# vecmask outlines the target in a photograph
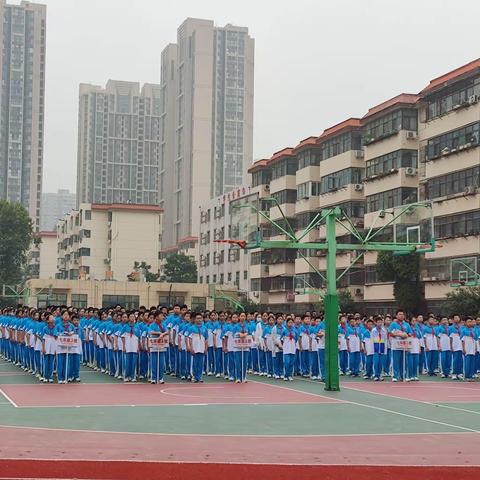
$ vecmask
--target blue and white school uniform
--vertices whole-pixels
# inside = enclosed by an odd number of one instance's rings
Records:
[[[300,374],[305,377],[310,376],[311,372],[310,363],[310,344],[311,340],[310,335],[311,326],[301,325],[297,331],[299,335],[298,342],[300,349]]]
[[[347,329],[348,351],[349,361],[349,369],[352,376],[358,376],[360,371],[360,329],[354,325],[354,327],[348,326]]]
[[[136,371],[139,347],[139,334],[135,324],[131,325],[130,323],[124,326],[121,336],[123,341],[123,348],[125,355],[125,374],[124,381],[136,381]]]
[[[393,340],[391,346],[393,361],[393,381],[403,380],[405,373],[405,367],[407,366],[406,357],[406,353],[404,350],[397,348]],[[409,324],[405,321],[401,322],[401,321],[394,320],[389,327],[389,331],[391,335],[395,338],[394,332],[403,332],[410,336],[413,334],[412,330]]]
[[[419,365],[419,361],[421,352],[421,342],[423,338],[423,332],[421,327],[417,324],[411,338],[411,348],[407,357],[408,366],[407,377],[408,380],[418,380]]]
[[[348,356],[347,333],[347,324],[343,325],[339,325],[338,330],[338,336],[339,358],[339,366],[341,375],[346,375],[348,368]]]
[[[326,372],[325,365],[325,325],[324,321],[320,321],[316,327],[315,336],[317,343],[318,348],[319,368],[320,377],[322,381],[325,381]]]
[[[235,372],[234,377],[237,382],[245,382],[250,351],[250,347],[246,347],[240,348],[234,341],[233,349],[235,357]],[[233,338],[234,340],[239,338],[244,335],[251,337],[251,327],[245,322],[244,324],[238,323],[231,329]]]
[[[150,376],[150,383],[164,383],[164,377],[168,348],[166,347],[153,352],[147,343],[147,348],[149,348]],[[154,322],[147,327],[146,334],[148,338],[159,338],[158,331],[163,335],[168,332],[168,325],[167,327],[162,323]]]
[[[222,325],[220,321],[216,321],[213,325],[214,341],[214,346],[215,368],[215,374],[218,379],[224,373],[224,355],[223,351],[222,330]]]
[[[474,378],[475,372],[475,357],[478,351],[477,340],[478,342],[478,335],[476,329],[474,328],[463,327],[461,331],[461,337],[463,345],[465,352],[464,358],[465,366],[464,364],[465,379],[470,380]]]
[[[70,365],[71,360],[70,353],[69,349],[64,352],[59,350],[57,345],[57,353],[56,357],[57,361],[57,374],[58,382],[66,383],[68,379],[68,372]],[[72,325],[68,323],[66,325],[62,323],[55,328],[55,337],[58,337],[60,335],[73,335],[73,329]]]
[[[274,347],[273,353],[274,363],[274,377],[278,379],[279,378],[284,378],[284,358],[283,354],[281,337],[284,328],[278,325],[274,325],[272,329],[272,335]]]
[[[437,334],[439,338],[440,348],[440,362],[443,376],[447,377],[451,376],[450,375],[452,364],[452,356],[448,326],[439,325],[437,329]]]
[[[83,333],[82,329],[77,326],[71,325],[72,331],[72,335],[78,337],[79,340],[76,346],[72,348],[69,354],[68,377],[68,381],[80,381],[80,367],[82,356],[82,347],[83,343],[82,341]]]
[[[298,334],[295,328],[289,329],[286,326],[283,330],[281,337],[283,352],[283,358],[285,373],[284,380],[293,380],[293,371],[296,351],[297,351],[296,343],[298,340]]]
[[[463,374],[463,362],[462,339],[461,341],[462,333],[462,327],[458,324],[454,325],[451,325],[448,330],[449,337],[451,341],[452,353],[452,368],[453,378],[460,378]]]
[[[208,340],[208,329],[204,326],[191,325],[189,330],[188,335],[191,341],[191,347],[193,351],[193,368],[192,366],[193,379],[191,379],[195,382],[202,382],[202,376],[203,372],[204,360],[208,347],[208,345],[206,350],[206,343]]]
[[[425,344],[426,354],[426,358],[428,374],[431,376],[435,375],[435,371],[438,367],[438,362],[439,358],[438,353],[438,348],[437,327],[428,325],[423,327],[423,333]]]
[[[373,367],[374,379],[378,381],[382,378],[382,373],[385,363],[384,359],[386,355],[387,351],[387,341],[388,335],[387,331],[383,326],[379,328],[375,326],[371,332],[371,338],[373,345],[374,350]]]
[[[365,378],[369,379],[373,377],[373,371],[374,349],[374,345],[372,335],[372,331],[367,329],[363,329],[361,335],[364,347],[365,353]]]
[[[309,333],[310,348],[309,355],[309,363],[312,380],[320,379],[319,347],[317,334],[319,330],[319,325],[314,325],[309,327],[308,333]]]
[[[272,334],[272,327],[269,325],[265,325],[262,330],[262,336],[265,349],[265,358],[267,378],[271,378],[274,374],[273,355],[274,346]]]
[[[54,360],[56,353],[57,348],[56,335],[56,327],[50,327],[46,325],[41,333],[41,337],[43,341],[44,347],[43,361],[44,363],[44,373],[43,375],[44,381],[53,382],[53,366]]]

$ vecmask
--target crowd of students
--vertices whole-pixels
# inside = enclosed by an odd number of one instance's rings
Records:
[[[264,312],[238,313],[209,311],[194,313],[185,306],[176,305],[170,309],[162,306],[128,311],[120,306],[105,309],[53,307],[40,310],[25,307],[0,309],[0,352],[2,357],[36,376],[40,381],[52,383],[55,371],[58,383],[80,382],[80,363],[126,382],[146,381],[163,384],[167,375],[194,382],[202,382],[205,374],[237,383],[246,382],[247,373],[290,381],[297,376],[325,381],[325,323],[321,315],[311,311],[299,316]],[[418,381],[420,373],[458,380],[474,381],[480,371],[480,318],[461,318],[457,315],[441,318],[430,315],[425,319],[420,315],[406,319],[404,311],[398,310],[394,316],[363,317],[359,314],[340,314],[338,322],[339,375],[361,376],[367,380],[380,381],[391,376],[393,381]]]

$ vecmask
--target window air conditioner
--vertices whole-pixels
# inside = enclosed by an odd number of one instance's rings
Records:
[[[405,175],[408,176],[416,176],[417,174],[417,169],[413,167],[407,167],[405,171]]]
[[[362,191],[363,189],[363,184],[354,184],[354,191]]]

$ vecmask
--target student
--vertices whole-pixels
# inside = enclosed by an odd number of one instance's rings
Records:
[[[431,376],[436,376],[435,370],[437,369],[438,365],[438,355],[439,343],[437,335],[437,327],[435,326],[436,320],[432,315],[428,320],[428,324],[424,326],[423,333],[425,344],[426,360],[428,375]]]
[[[383,381],[382,371],[385,363],[384,358],[386,354],[387,336],[387,331],[383,325],[383,320],[381,316],[377,316],[374,321],[375,325],[371,332],[371,338],[373,345],[374,352],[373,365],[374,377],[374,381]]]
[[[77,342],[76,346],[72,350],[70,356],[71,359],[69,363],[68,381],[74,382],[80,382],[80,367],[82,355],[83,335],[83,330],[81,329],[79,324],[80,320],[77,314],[73,314],[71,318],[71,324],[73,329],[72,336],[76,338]]]
[[[478,335],[476,330],[474,327],[475,323],[473,319],[467,316],[466,322],[466,326],[462,328],[461,333],[462,345],[462,349],[464,357],[465,365],[464,370],[465,380],[468,382],[473,382],[475,373],[475,358],[477,351],[477,347]]]
[[[47,319],[47,323],[41,332],[42,344],[43,361],[44,365],[43,372],[43,382],[53,383],[53,366],[54,360],[56,353],[56,333],[55,320],[54,316],[50,314]]]
[[[339,361],[340,375],[346,375],[348,367],[348,356],[347,333],[347,318],[343,313],[340,317],[340,323],[338,329],[339,354]]]
[[[448,333],[450,340],[450,347],[452,354],[452,379],[457,380],[461,380],[463,377],[463,359],[462,342],[461,338],[462,334],[461,331],[462,327],[460,323],[460,319],[459,315],[455,314],[452,317],[452,325],[448,328]]]
[[[150,383],[153,384],[159,383],[160,384],[164,384],[164,378],[166,359],[168,348],[166,344],[163,348],[153,348],[147,343],[147,347],[149,351],[150,373]],[[164,321],[164,315],[162,311],[158,311],[155,316],[152,312],[151,316],[155,321],[149,324],[147,332],[147,342],[149,338],[162,338],[169,337],[170,341],[168,326],[168,320]]]
[[[272,314],[268,318],[268,324],[263,327],[262,333],[263,341],[264,339],[265,350],[266,374],[267,378],[272,378],[274,375],[274,360],[273,353],[274,349],[273,334],[272,330],[275,324],[275,318]]]
[[[57,363],[57,378],[59,384],[63,384],[67,383],[68,377],[69,363],[71,360],[70,351],[70,347],[66,347],[65,351],[60,351],[57,345],[57,353],[56,357]],[[73,335],[73,328],[70,324],[70,317],[69,313],[66,309],[62,314],[61,319],[61,323],[55,327],[55,336],[58,340],[59,335],[65,336],[69,336]]]
[[[363,330],[361,334],[362,344],[362,350],[365,355],[365,370],[364,379],[373,379],[373,371],[374,349],[374,345],[372,336],[372,332],[374,323],[372,319],[368,319]]]
[[[407,356],[407,361],[408,365],[406,382],[419,380],[418,376],[420,355],[421,351],[421,341],[423,337],[423,333],[420,325],[418,325],[416,317],[412,317],[410,324],[412,330],[412,334],[411,339],[412,343],[411,348]]]
[[[452,365],[452,358],[451,343],[449,335],[449,329],[448,320],[445,316],[441,320],[440,324],[437,328],[437,333],[439,340],[440,360],[442,372],[441,377],[449,379]]]
[[[349,368],[350,374],[354,377],[358,377],[360,369],[360,349],[361,345],[360,340],[360,329],[356,326],[354,318],[351,318],[347,330],[346,336],[347,346],[349,361]]]
[[[139,348],[139,333],[136,324],[135,314],[132,311],[128,316],[128,323],[123,328],[123,332],[119,335],[122,339],[125,368],[124,382],[136,382],[136,371]]]
[[[308,330],[309,338],[309,364],[310,378],[313,380],[320,380],[321,378],[320,374],[319,349],[317,333],[319,331],[317,319],[313,318],[312,317],[310,326]]]
[[[276,319],[276,323],[272,329],[273,346],[274,346],[273,354],[274,360],[274,379],[284,379],[284,368],[283,347],[281,339],[282,334],[284,329],[283,322],[283,314],[278,314]]]
[[[405,312],[400,308],[396,313],[396,317],[389,327],[389,332],[393,339],[407,339],[412,334],[412,330],[409,324],[405,320]],[[391,349],[392,347],[393,367],[393,375],[392,382],[402,381],[404,378],[406,362],[406,353],[404,349],[399,348],[396,342],[392,340]]]
[[[298,342],[299,355],[300,369],[300,374],[304,377],[309,377],[311,373],[310,359],[311,357],[311,337],[310,337],[312,329],[311,324],[311,319],[309,315],[305,314],[303,318],[303,322],[296,329],[299,337]]]
[[[298,339],[298,335],[294,326],[294,322],[291,316],[288,316],[286,322],[286,326],[283,331],[280,338],[282,342],[283,358],[284,367],[285,371],[284,378],[285,381],[293,381],[293,372],[296,350],[296,343]]]
[[[392,367],[392,354],[391,343],[392,337],[391,337],[389,329],[392,321],[391,316],[387,314],[384,320],[384,326],[387,333],[386,348],[386,352],[384,356],[384,360],[383,371],[385,377],[390,377],[392,372],[391,373]]]
[[[200,313],[194,314],[194,325],[191,326],[189,330],[190,348],[190,352],[193,358],[193,372],[192,381],[195,383],[204,383],[202,378],[205,355],[208,349],[208,332],[205,326],[203,326],[203,317]]]
[[[325,366],[325,325],[324,320],[319,319],[318,323],[316,327],[315,336],[317,342],[318,350],[319,369],[320,379],[323,382],[325,382],[326,371]]]
[[[235,327],[232,331],[234,340],[233,348],[235,361],[235,383],[246,383],[246,377],[248,362],[248,357],[250,348],[248,343],[241,347],[239,342],[248,342],[251,338],[251,330],[246,321],[246,314],[243,312],[238,315],[239,320]]]
[[[219,312],[213,325],[214,346],[215,368],[215,377],[219,379],[222,375],[224,370],[224,358],[222,344],[222,330],[224,322],[224,316],[223,312]]]

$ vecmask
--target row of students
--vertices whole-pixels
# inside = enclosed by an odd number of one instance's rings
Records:
[[[245,382],[247,369],[255,374],[290,380],[296,375],[325,380],[325,323],[307,312],[302,318],[279,314],[232,314],[209,312],[192,316],[186,307],[177,306],[167,315],[166,309],[139,312],[80,310],[77,315],[67,311],[41,312],[10,311],[0,317],[0,346],[4,357],[11,359],[47,382],[53,381],[52,372],[56,368],[59,382],[79,380],[79,363],[82,355],[84,364],[126,381],[136,381],[137,377],[156,383],[163,383],[165,372],[183,379],[202,381],[203,372],[237,382]],[[363,319],[357,314],[352,316],[340,315],[338,333],[340,374],[349,374],[379,381],[389,374],[393,363],[393,381],[416,380],[425,367],[430,375],[435,375],[440,361],[442,376],[472,380],[478,371],[479,350],[479,327],[473,319],[460,320],[458,316],[438,321],[432,316],[425,322],[421,316],[406,321],[404,312],[399,310],[393,320],[389,316]],[[59,335],[79,336],[81,344],[80,350],[59,351],[55,341]],[[163,338],[164,342],[154,343],[155,338]]]

